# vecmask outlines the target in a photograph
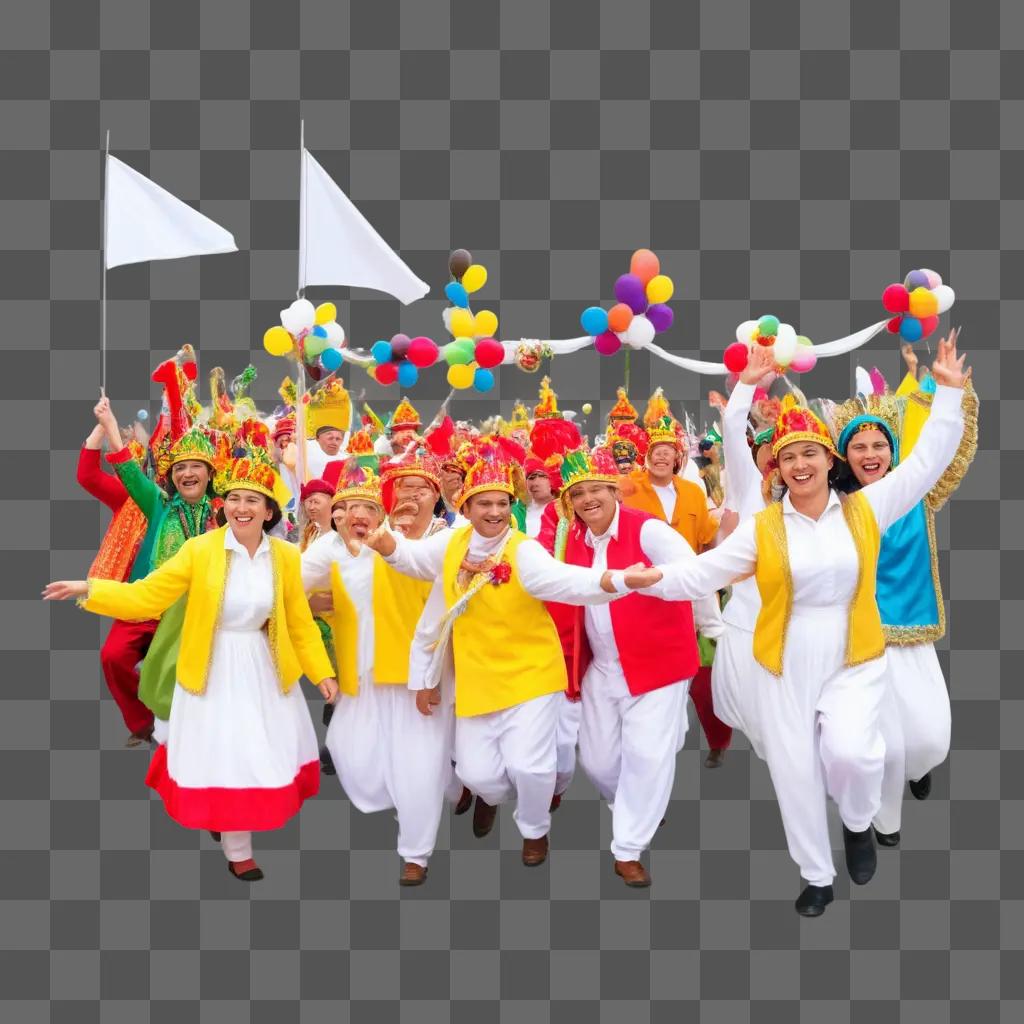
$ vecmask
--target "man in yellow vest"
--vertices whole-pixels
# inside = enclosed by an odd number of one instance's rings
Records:
[[[410,536],[421,537],[432,529],[431,511],[441,488],[435,472],[411,457],[384,468],[382,485],[371,469],[352,459],[345,464],[334,503],[335,531],[315,542],[303,555],[303,583],[308,591],[330,585],[330,602],[317,601],[316,609],[330,621],[334,638],[341,697],[325,738],[341,784],[353,805],[365,813],[395,808],[399,826],[397,849],[404,862],[399,884],[406,886],[423,884],[436,839],[447,784],[451,783],[451,734],[443,717],[427,717],[417,713],[416,696],[407,689],[411,640],[431,588],[429,584],[400,575],[361,542],[382,522],[386,505]]]
[[[489,832],[497,804],[516,800],[515,820],[523,839],[522,860],[529,867],[546,860],[556,772],[556,726],[567,677],[558,633],[543,601],[593,605],[613,599],[607,572],[557,563],[538,543],[511,527],[511,504],[521,486],[521,468],[505,460],[499,445],[482,440],[467,458],[467,476],[457,504],[470,525],[417,542],[380,528],[365,541],[400,571],[421,580],[442,580],[446,611],[441,621],[427,681],[434,686],[447,665],[453,669],[456,719],[455,756],[459,777],[483,802],[484,815],[474,815],[474,830],[478,836]]]

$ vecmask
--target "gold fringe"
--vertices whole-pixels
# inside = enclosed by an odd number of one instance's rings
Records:
[[[974,459],[977,451],[979,403],[977,394],[973,387],[972,382],[968,379],[964,386],[961,404],[964,422],[963,433],[956,453],[937,483],[925,498],[927,508],[934,512],[941,509],[958,487]]]

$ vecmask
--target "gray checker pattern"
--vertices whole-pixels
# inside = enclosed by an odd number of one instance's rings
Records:
[[[1022,400],[1010,394],[1023,377],[1024,183],[1024,6],[1017,0],[504,0],[2,0],[0,21],[0,460],[3,464],[0,716],[0,1018],[13,1024],[440,1022],[650,1021],[713,1024],[1006,1024],[1024,1019],[1024,592]],[[143,787],[146,754],[123,750],[124,729],[99,675],[100,620],[37,600],[44,580],[84,574],[106,520],[73,480],[76,451],[89,428],[98,378],[100,133],[109,127],[117,155],[234,231],[240,253],[118,269],[110,273],[110,393],[122,418],[157,404],[149,369],[186,340],[197,346],[202,368],[259,366],[257,396],[270,406],[283,368],[263,353],[260,338],[295,289],[299,117],[311,150],[433,291],[410,309],[382,296],[327,289],[350,336],[362,345],[400,329],[437,335],[448,248],[467,246],[491,272],[481,303],[500,313],[502,337],[575,337],[580,309],[609,295],[633,248],[651,244],[678,285],[671,349],[716,359],[739,321],[770,310],[822,341],[879,320],[881,287],[918,265],[935,267],[961,295],[955,310],[984,404],[980,454],[939,525],[951,628],[940,655],[954,695],[953,751],[927,803],[907,803],[902,850],[880,852],[876,881],[855,893],[841,876],[836,901],[821,921],[799,921],[790,905],[798,890],[767,774],[740,737],[721,771],[703,771],[694,727],[680,756],[675,796],[651,855],[654,889],[628,892],[611,874],[609,813],[581,777],[556,816],[549,865],[526,871],[509,814],[486,842],[472,839],[468,819],[445,820],[427,886],[400,892],[392,820],[353,813],[333,779],[285,830],[256,839],[267,881],[250,889],[231,880],[210,837],[177,828]],[[564,407],[595,401],[594,424],[622,379],[623,358],[556,358],[552,373]],[[633,356],[632,395],[638,401],[657,383],[701,421],[707,381]],[[808,380],[810,394],[848,394],[853,359],[827,360]],[[538,378],[502,369],[496,393],[506,414],[515,398],[533,399]],[[412,395],[428,417],[448,389],[434,370]],[[896,346],[882,337],[864,360],[897,379]],[[357,372],[353,388],[384,405],[383,392]],[[478,417],[494,403],[459,399],[458,413]]]

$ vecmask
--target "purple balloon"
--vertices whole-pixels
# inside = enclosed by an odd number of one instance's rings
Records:
[[[614,355],[621,347],[621,342],[615,333],[609,330],[598,335],[595,339],[595,348],[600,355],[607,356]]]
[[[930,288],[929,278],[925,272],[921,270],[913,270],[906,277],[904,284],[909,292],[918,287]]]
[[[647,310],[646,315],[658,333],[668,330],[672,325],[674,318],[673,310],[666,304],[660,303],[658,304],[652,304]]]
[[[614,287],[614,293],[618,301],[628,305],[632,310],[634,314],[641,314],[647,309],[648,303],[643,282],[634,274],[625,274],[618,278]]]
[[[392,354],[393,360],[400,360],[405,358],[411,344],[411,339],[403,333],[398,333],[391,338]]]

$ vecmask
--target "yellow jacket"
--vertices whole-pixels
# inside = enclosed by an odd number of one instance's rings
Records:
[[[195,695],[205,692],[209,664],[229,567],[229,553],[224,545],[227,526],[186,541],[176,554],[147,576],[131,584],[97,579],[89,581],[89,594],[81,605],[88,611],[130,621],[143,621],[157,618],[181,596],[188,593],[177,666],[177,683]],[[279,539],[270,538],[274,583],[274,604],[268,623],[268,640],[282,692],[287,693],[304,672],[315,683],[335,675],[303,591],[299,549]]]

